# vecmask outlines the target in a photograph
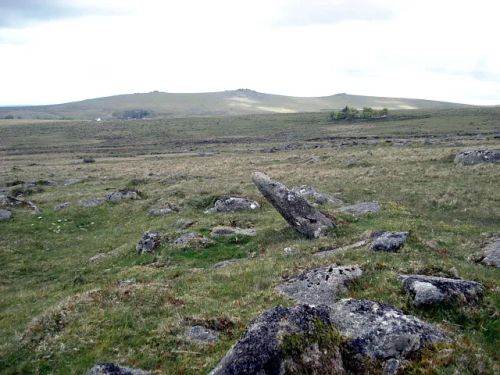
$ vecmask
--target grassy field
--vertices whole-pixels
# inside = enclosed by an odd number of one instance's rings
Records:
[[[98,361],[109,361],[166,374],[201,374],[212,369],[253,318],[269,307],[292,304],[273,289],[284,279],[313,266],[331,264],[360,264],[365,274],[344,296],[385,301],[449,331],[455,341],[424,353],[408,371],[417,374],[499,374],[500,319],[500,270],[468,262],[467,257],[500,232],[500,165],[454,166],[454,153],[469,148],[500,148],[500,108],[431,111],[401,112],[382,122],[329,123],[327,114],[287,114],[117,122],[60,122],[0,121],[0,187],[16,181],[54,180],[57,186],[45,186],[27,196],[44,211],[36,215],[24,209],[13,209],[13,219],[0,224],[0,374],[82,374]],[[345,202],[378,201],[384,208],[378,213],[358,218],[338,214],[332,205],[323,208],[344,222],[325,239],[307,241],[299,236],[260,195],[250,180],[253,171],[262,171],[289,186],[309,184],[324,192],[337,193]],[[487,289],[480,305],[424,310],[412,308],[396,278],[399,273],[454,275],[482,282]],[[410,240],[399,254],[374,253],[365,248],[355,249],[323,259],[311,256],[314,252],[356,242],[375,230],[410,230]],[[257,228],[256,237],[215,239],[206,249],[179,249],[170,242],[183,231],[175,223],[181,218],[195,221],[189,230],[207,235],[216,224]],[[250,213],[204,214],[204,210],[220,195],[243,195],[257,200],[263,208]],[[107,192],[128,187],[142,191],[144,200],[105,204],[95,208],[82,208],[76,203],[82,198],[103,197]],[[187,341],[182,333],[194,322],[221,328],[221,341],[205,346]],[[166,240],[155,255],[136,255],[135,245],[145,230],[159,230]],[[180,212],[161,217],[147,216],[148,209],[164,201],[178,205]],[[244,259],[240,263],[213,270],[215,262],[236,258]],[[54,213],[53,206],[63,202],[72,202],[69,208]],[[82,164],[82,156],[94,156],[96,163]],[[83,180],[67,187],[62,182],[71,178]],[[290,256],[283,252],[286,246],[298,250]],[[97,254],[105,254],[91,262],[90,258]]]

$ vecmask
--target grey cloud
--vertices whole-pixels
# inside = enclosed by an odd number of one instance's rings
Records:
[[[371,0],[344,0],[340,1],[324,0],[303,1],[299,0],[292,0],[286,5],[282,11],[281,17],[277,20],[276,25],[281,26],[300,26],[323,25],[334,24],[353,20],[372,21],[390,19],[394,13],[388,6],[384,6]]]

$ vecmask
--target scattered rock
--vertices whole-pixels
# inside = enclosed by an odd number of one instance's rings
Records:
[[[63,181],[63,185],[65,186],[69,186],[77,184],[83,182],[83,179],[75,178],[71,178]]]
[[[211,236],[215,237],[228,236],[234,235],[251,236],[255,236],[257,231],[253,228],[243,229],[231,227],[222,226],[218,226],[218,227],[213,228],[211,232]]]
[[[285,254],[286,255],[292,255],[298,253],[298,250],[292,247],[287,247],[283,249],[283,251]]]
[[[446,334],[437,328],[397,309],[389,305],[368,300],[344,299],[330,305],[330,320],[343,336],[348,337],[346,344],[347,349],[343,359],[349,371],[359,374],[368,373],[372,368],[374,362],[380,362],[384,369],[384,374],[395,374],[400,361],[404,360],[425,347],[447,339]]]
[[[230,212],[250,210],[254,210],[260,208],[260,205],[255,201],[242,197],[224,197],[219,199],[215,202],[213,207],[205,211],[205,213],[226,212]]]
[[[12,214],[9,210],[1,209],[0,210],[0,221],[5,221],[11,218]]]
[[[352,205],[346,206],[339,208],[339,211],[342,212],[354,215],[362,215],[370,213],[375,213],[381,210],[381,206],[376,202],[363,202]]]
[[[32,210],[34,212],[33,213],[37,214],[42,212],[33,202],[15,197],[8,195],[0,195],[0,207],[6,208],[8,207],[12,207],[14,208],[23,206],[28,208]]]
[[[98,261],[107,257],[107,254],[105,253],[99,253],[93,256],[88,259],[89,263],[93,263],[98,262]]]
[[[372,236],[374,239],[370,247],[371,250],[375,251],[398,252],[407,240],[410,232],[375,232]]]
[[[137,200],[141,199],[141,193],[135,190],[122,189],[124,190],[115,191],[107,194],[106,199],[108,201],[114,202],[122,200]]]
[[[237,343],[231,348],[210,375],[263,375],[302,374],[306,373],[313,374],[345,374],[338,342],[330,334],[330,329],[329,309],[325,306],[314,307],[304,305],[291,308],[277,307],[266,311],[253,321]]]
[[[467,165],[473,165],[483,163],[500,163],[500,149],[496,149],[494,150],[472,150],[459,152],[455,157],[454,161],[456,164]]]
[[[293,299],[298,303],[302,304],[317,305],[329,305],[334,303],[338,292],[346,291],[348,283],[362,275],[362,271],[357,265],[353,266],[343,266],[337,267],[333,265],[314,269],[307,271],[296,277],[277,287],[277,290]]]
[[[146,231],[138,242],[136,246],[136,250],[138,254],[151,253],[155,251],[160,245],[161,241],[161,234],[158,232]]]
[[[293,187],[292,190],[295,193],[307,199],[309,203],[322,205],[328,203],[338,206],[342,206],[344,203],[343,201],[331,195],[317,191],[313,186],[303,185],[299,187]]]
[[[312,155],[308,158],[307,162],[310,163],[315,163],[321,161],[321,157],[316,155]]]
[[[187,328],[185,335],[188,339],[202,344],[206,344],[217,341],[219,337],[219,333],[215,331],[199,325],[198,325]]]
[[[317,238],[326,235],[327,230],[336,226],[332,219],[328,217],[309,204],[302,196],[290,190],[282,184],[269,178],[268,176],[257,171],[253,176],[253,181],[262,194],[285,219],[294,229],[308,238]]]
[[[168,203],[160,207],[157,207],[149,209],[148,214],[154,216],[159,216],[168,214],[176,212],[180,211],[179,210],[175,205]]]
[[[366,240],[362,240],[355,243],[341,247],[329,250],[321,251],[313,254],[313,256],[323,258],[331,256],[338,253],[352,249],[358,248],[366,245],[369,242]]]
[[[152,373],[138,369],[134,369],[118,365],[111,363],[99,363],[86,373],[86,375],[149,375]]]
[[[484,289],[482,285],[477,282],[458,279],[421,275],[400,275],[399,279],[402,283],[404,288],[412,299],[415,306],[420,307],[446,303],[467,303],[476,302],[482,298]]]
[[[55,211],[59,211],[64,209],[70,206],[70,202],[63,202],[65,203],[61,203],[54,206],[53,210]]]
[[[205,237],[195,233],[192,232],[183,234],[176,239],[175,238],[174,244],[182,247],[203,248],[213,243],[213,241]]]
[[[79,201],[79,204],[81,207],[90,208],[99,206],[105,203],[105,199],[103,198],[90,198],[86,199],[83,199]]]
[[[193,225],[194,223],[193,221],[189,219],[185,219],[181,218],[176,221],[175,226],[181,229],[185,229]]]
[[[500,267],[500,238],[497,238],[483,248],[478,254],[475,254],[469,258],[475,262],[479,262],[485,265],[497,267]]]
[[[95,159],[94,159],[90,157],[86,157],[82,159],[83,163],[89,164],[91,163],[95,163]]]
[[[230,260],[225,260],[217,263],[212,266],[213,269],[217,269],[226,267],[231,265],[236,264],[242,261],[244,259],[228,259]]]

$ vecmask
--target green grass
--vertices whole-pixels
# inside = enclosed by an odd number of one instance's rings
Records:
[[[44,210],[39,216],[22,209],[14,209],[12,220],[0,223],[0,374],[82,374],[97,361],[111,361],[162,373],[183,374],[208,373],[238,338],[250,320],[275,305],[292,305],[273,288],[284,279],[311,267],[329,264],[359,264],[365,273],[343,297],[366,298],[386,302],[448,330],[456,340],[450,345],[425,352],[408,371],[427,374],[490,374],[499,372],[499,270],[466,261],[491,237],[499,234],[500,210],[500,169],[498,165],[455,167],[452,156],[464,148],[498,148],[498,109],[472,109],[466,110],[430,112],[430,117],[362,124],[328,123],[326,114],[271,115],[224,118],[215,128],[211,119],[188,119],[98,124],[81,122],[0,124],[0,187],[16,180],[64,180],[68,178],[84,178],[84,182],[69,186],[43,186],[43,192],[34,192],[28,197]],[[310,241],[295,233],[269,204],[265,202],[251,182],[250,174],[258,169],[290,186],[308,184],[323,192],[338,193],[347,203],[373,199],[383,204],[382,212],[358,218],[337,214],[332,206],[323,208],[344,222],[325,239]],[[412,307],[397,280],[398,273],[454,274],[484,283],[486,289],[483,301],[477,305],[421,310]],[[409,230],[412,237],[399,254],[373,253],[364,248],[350,250],[325,259],[314,258],[311,253],[356,242],[373,230]],[[219,238],[204,249],[180,249],[171,243],[182,232],[198,232],[208,237],[212,228],[221,225],[257,228],[256,237]],[[203,347],[185,340],[182,333],[191,321],[231,321],[233,329],[222,332],[220,342]],[[258,200],[262,208],[255,213],[203,214],[217,195],[239,194]],[[144,193],[145,199],[85,209],[76,204],[82,198],[99,197],[128,185]],[[166,239],[156,254],[137,256],[134,245],[146,230],[159,230]],[[180,212],[161,217],[147,216],[148,208],[167,201],[179,206]],[[299,148],[271,153],[260,153],[261,148],[297,143]],[[379,139],[379,144],[352,144],[340,147],[337,142],[368,139]],[[211,267],[220,260],[243,258],[240,262],[217,270]],[[384,141],[395,138],[412,139],[412,144],[401,148]],[[180,218],[192,219],[193,226],[181,232],[175,223]],[[432,134],[439,144],[425,144],[415,135]],[[79,155],[98,155],[95,164],[82,164]],[[52,206],[69,200],[71,207],[54,213]],[[209,157],[196,157],[196,151],[216,151]],[[299,252],[285,256],[284,247],[293,247]],[[318,163],[307,162],[312,154],[322,157]],[[88,259],[100,253],[107,255],[92,263]],[[301,146],[319,144],[329,147],[308,149]],[[231,137],[233,143],[220,143]],[[486,139],[475,137],[486,133]]]

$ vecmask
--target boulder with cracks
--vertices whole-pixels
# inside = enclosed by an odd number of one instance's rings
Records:
[[[138,242],[136,246],[136,250],[138,254],[151,253],[155,251],[159,247],[161,243],[161,233],[152,231],[146,231]]]
[[[248,211],[252,211],[261,207],[257,202],[252,200],[244,197],[233,197],[227,196],[219,199],[215,202],[213,207],[205,211],[205,213],[227,212]]]
[[[408,238],[410,232],[376,232],[372,234],[373,241],[370,247],[370,249],[374,251],[397,252],[401,249]]]

